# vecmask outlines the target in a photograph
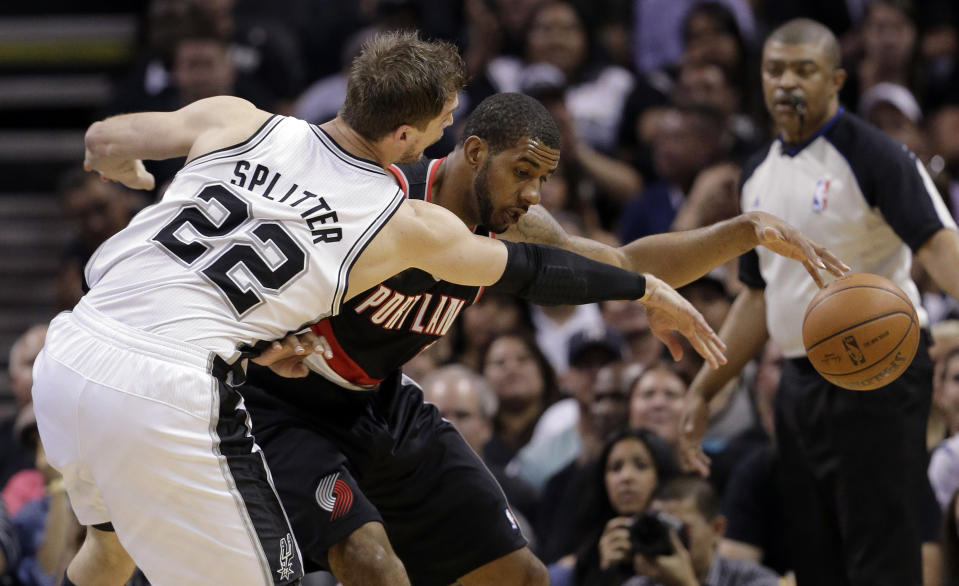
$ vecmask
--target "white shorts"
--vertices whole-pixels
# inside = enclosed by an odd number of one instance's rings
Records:
[[[263,457],[250,432],[250,422],[239,394],[210,373],[227,365],[203,349],[136,330],[107,317],[81,302],[73,312],[60,314],[50,325],[45,346],[34,366],[33,400],[40,434],[49,462],[61,472],[78,521],[86,526],[111,522],[121,543],[154,586],[217,585],[266,585],[295,583],[302,574],[302,559]]]

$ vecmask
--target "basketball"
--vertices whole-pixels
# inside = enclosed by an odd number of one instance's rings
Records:
[[[919,336],[918,317],[910,300],[899,287],[884,277],[866,273],[850,273],[830,283],[818,292],[807,308],[802,327],[803,340],[808,358],[819,373],[830,382],[846,389],[864,391],[876,389],[892,382],[902,374],[912,361],[918,346]]]

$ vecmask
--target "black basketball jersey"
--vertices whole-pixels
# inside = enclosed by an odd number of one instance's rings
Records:
[[[315,369],[330,374],[328,369],[354,385],[367,386],[377,384],[427,346],[446,334],[463,309],[477,300],[482,293],[482,287],[464,286],[434,279],[430,274],[418,269],[409,269],[343,303],[340,313],[313,326],[314,332],[325,337],[333,349],[334,358],[327,362],[317,355],[307,362]],[[390,167],[408,198],[430,201],[433,181],[442,159],[421,159],[418,163]],[[482,235],[492,236],[486,228],[478,227],[473,232]],[[324,361],[326,368],[316,368]]]

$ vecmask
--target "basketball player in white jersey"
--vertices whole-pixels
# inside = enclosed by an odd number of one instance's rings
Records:
[[[642,298],[657,332],[680,331],[713,366],[722,363],[724,346],[692,307],[656,277],[631,274],[548,246],[503,243],[474,235],[451,213],[434,205],[407,201],[384,167],[396,161],[415,161],[449,123],[463,79],[462,62],[450,44],[421,42],[414,34],[395,33],[374,38],[354,64],[342,115],[319,127],[295,119],[270,115],[235,97],[210,98],[170,113],[120,115],[89,127],[86,167],[133,188],[153,186],[141,160],[187,156],[187,163],[170,185],[162,201],[138,214],[127,228],[99,248],[85,270],[91,289],[74,310],[55,318],[35,367],[34,404],[48,459],[61,472],[78,519],[91,529],[68,571],[67,584],[121,584],[130,571],[129,555],[155,586],[194,584],[294,584],[303,574],[300,552],[253,437],[241,397],[231,385],[241,378],[244,354],[262,341],[277,339],[338,311],[341,302],[410,267],[420,268],[441,279],[466,285],[500,284],[537,302]]]

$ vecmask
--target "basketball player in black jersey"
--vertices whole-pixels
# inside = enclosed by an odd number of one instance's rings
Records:
[[[248,382],[242,390],[254,427],[308,565],[330,570],[345,586],[410,583],[421,586],[451,584],[547,584],[549,579],[543,565],[528,549],[499,486],[479,458],[432,405],[424,404],[420,387],[399,372],[403,363],[446,333],[463,308],[477,300],[482,290],[441,281],[412,268],[353,298],[341,313],[312,327],[315,334],[324,337],[332,353],[308,359],[312,372],[304,378],[282,378],[264,368],[250,367]],[[560,136],[554,122],[542,105],[522,94],[499,94],[484,100],[468,118],[460,144],[447,158],[391,167],[408,197],[443,205],[479,234],[499,233],[504,240],[550,244],[633,271],[654,273],[675,287],[686,283],[759,244],[804,263],[818,283],[822,258],[832,273],[841,271],[841,263],[786,224],[767,214],[749,214],[700,230],[651,236],[617,248],[566,234],[550,214],[538,205],[539,189],[558,165]],[[296,376],[291,365],[299,359],[285,348],[261,356],[260,364],[282,359],[278,372]],[[680,350],[665,339],[675,357]]]

